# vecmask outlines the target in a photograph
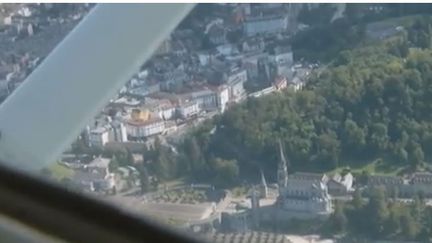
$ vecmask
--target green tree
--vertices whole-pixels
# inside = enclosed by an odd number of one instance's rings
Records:
[[[325,162],[330,165],[330,168],[335,168],[338,166],[340,153],[340,143],[335,133],[325,133],[327,134],[322,134],[318,136],[317,141],[317,160]]]
[[[392,207],[390,213],[390,214],[386,222],[385,223],[384,228],[386,232],[387,235],[392,235],[398,232],[399,232],[401,226],[400,225],[400,218],[399,213],[396,208],[397,207]]]
[[[369,199],[369,201],[366,207],[366,212],[365,216],[369,219],[370,223],[368,229],[371,234],[377,236],[382,236],[384,232],[384,225],[387,220],[389,216],[389,211],[387,205],[385,193],[383,188],[374,188]]]
[[[386,125],[382,123],[374,123],[370,128],[370,132],[369,145],[372,151],[375,150],[375,152],[383,151],[387,148],[389,139],[388,134],[388,130]]]
[[[356,122],[350,119],[347,119],[344,124],[344,129],[343,140],[345,141],[344,145],[351,151],[357,152],[361,152],[365,144],[366,144],[365,135],[364,131],[356,124]]]
[[[402,41],[399,44],[399,51],[401,55],[401,57],[406,58],[408,56],[409,52],[409,45],[407,40],[405,36]]]
[[[405,150],[406,149],[400,146],[395,146],[396,152],[396,157],[399,162],[406,163],[408,160],[408,152]]]
[[[432,242],[432,208],[430,207],[426,207],[423,212],[422,215],[421,222],[423,227],[422,228],[420,235],[420,240],[421,240],[425,242]]]
[[[351,203],[356,211],[357,210],[361,209],[364,205],[364,201],[362,197],[360,189],[356,188],[355,192],[354,190],[353,198],[351,202]]]
[[[239,168],[236,160],[225,160],[220,158],[216,158],[211,161],[211,165],[213,169],[214,174],[214,184],[223,187],[231,185],[235,182],[237,181],[239,173]]]
[[[415,239],[415,238],[419,232],[419,228],[414,218],[410,215],[408,211],[405,210],[402,214],[400,218],[400,223],[401,229],[403,236],[407,238],[408,239]]]
[[[339,232],[337,233],[345,232],[347,228],[348,222],[348,220],[346,216],[342,206],[340,203],[336,203],[335,206],[335,210],[331,217],[330,218],[330,223],[332,226],[334,231]]]
[[[418,146],[413,150],[413,154],[411,160],[411,165],[413,169],[416,169],[420,167],[424,162],[424,153],[421,147],[419,146]]]
[[[190,165],[191,172],[195,174],[196,173],[202,173],[205,169],[205,162],[200,148],[198,144],[196,139],[194,137],[186,139],[185,144],[185,152],[188,157]]]

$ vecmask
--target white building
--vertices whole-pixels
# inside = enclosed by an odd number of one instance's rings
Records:
[[[224,112],[226,105],[229,101],[229,90],[227,85],[221,85],[217,87],[205,87],[200,90],[192,92],[189,95],[191,100],[197,103],[200,110],[211,111],[219,110],[220,112]]]
[[[246,70],[247,71],[248,79],[254,79],[258,78],[259,74],[259,64],[260,60],[266,60],[267,63],[269,59],[269,58],[267,53],[258,53],[260,54],[250,55],[245,57],[242,61],[243,66]]]
[[[158,110],[159,117],[163,119],[164,120],[169,120],[175,117],[176,111],[176,107],[170,103],[171,104],[161,104]]]
[[[297,77],[295,77],[287,83],[288,87],[292,88],[295,91],[301,90],[304,87],[305,83],[304,81]]]
[[[327,184],[329,192],[332,195],[345,195],[353,191],[352,185],[353,187],[354,178],[351,173],[348,173],[344,175],[343,176],[337,173],[331,178]]]
[[[95,128],[90,130],[89,135],[89,142],[92,147],[97,147],[101,148],[105,146],[105,144],[109,142],[110,136],[110,128],[107,126],[100,126],[102,127],[97,127]]]
[[[281,142],[279,142],[280,152],[280,159],[277,177],[278,179],[279,195],[277,203],[278,207],[281,211],[288,211],[305,213],[313,215],[329,215],[332,211],[332,203],[330,195],[329,196],[327,187],[328,177],[324,174],[302,173],[296,173],[288,177],[287,166],[287,161],[286,161]]]
[[[224,112],[226,108],[226,106],[229,101],[229,90],[228,86],[224,85],[222,85],[217,88],[217,105],[219,109],[220,112]]]
[[[232,74],[228,76],[227,84],[229,89],[229,97],[230,101],[237,102],[238,102],[246,98],[246,91],[244,88],[244,84],[247,80],[247,73],[245,69],[239,70],[241,69],[238,69],[231,73]]]
[[[291,49],[291,47],[276,47],[274,56],[272,56],[274,62],[278,65],[286,65],[291,67],[292,66],[294,62],[293,57],[293,53]]]
[[[110,120],[105,123],[96,125],[93,129],[88,128],[88,134],[89,142],[90,146],[102,148],[109,142],[127,142],[127,134],[126,129],[123,123],[116,120],[112,121]]]
[[[231,44],[224,44],[216,47],[216,50],[221,54],[225,56],[240,54],[239,53],[238,49],[235,45]]]
[[[251,17],[247,17],[244,23],[244,31],[247,36],[253,36],[259,34],[273,33],[271,34],[282,32],[286,30],[288,25],[288,20],[286,16],[282,15],[275,15],[271,16],[265,16]]]
[[[115,120],[111,123],[112,129],[110,134],[113,141],[118,142],[127,142],[127,133],[125,125],[122,122]]]
[[[432,197],[432,174],[427,172],[419,172],[414,174],[411,180],[412,190],[412,194],[418,193],[422,193],[425,196],[429,198]]]
[[[192,101],[196,102],[201,110],[207,110],[205,111],[213,110],[217,109],[217,97],[216,92],[207,88],[204,88],[204,89],[196,91],[190,93],[191,99]]]
[[[186,119],[198,114],[201,110],[198,103],[193,101],[189,101],[179,105],[177,108],[177,111],[180,117],[184,119]]]
[[[202,52],[197,54],[198,58],[199,61],[201,66],[206,66],[211,62],[211,58],[212,58],[211,54],[206,52]]]
[[[271,56],[270,57],[270,61],[275,64],[276,70],[276,75],[281,76],[288,77],[292,77],[293,73],[292,67],[294,62],[293,57],[293,53],[290,46],[286,47],[276,47],[275,50],[275,54]]]
[[[165,129],[164,122],[162,119],[158,118],[153,118],[155,119],[150,119],[146,121],[133,121],[131,120],[127,121],[126,125],[128,137],[129,136],[133,138],[143,138],[162,133]]]
[[[153,114],[148,111],[144,111],[137,109],[133,109],[129,119],[126,120],[126,129],[128,137],[132,139],[141,139],[164,132],[165,128],[165,122],[157,115]]]

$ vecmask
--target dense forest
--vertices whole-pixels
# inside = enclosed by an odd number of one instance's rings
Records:
[[[352,201],[344,204],[340,203],[336,204],[334,213],[323,226],[321,230],[324,234],[335,235],[344,235],[348,242],[369,242],[365,237],[369,239],[408,240],[418,240],[422,242],[430,242],[432,239],[432,208],[426,206],[423,198],[416,196],[410,204],[406,204],[398,202],[393,198],[389,198],[382,188],[376,188],[370,196],[370,200],[366,201],[362,198],[360,191],[356,191]]]
[[[345,17],[331,21],[333,15],[337,8],[330,4],[320,4],[317,8],[309,9],[306,6],[300,11],[298,19],[300,22],[309,26],[309,28],[299,32],[292,38],[291,42],[294,52],[295,58],[299,60],[328,62],[332,61],[337,54],[343,50],[352,49],[363,44],[368,41],[367,34],[367,25],[381,21],[385,21],[394,18],[425,14],[430,14],[432,7],[430,4],[404,4],[364,3],[354,3],[346,5],[345,12]],[[380,10],[370,10],[375,8]]]
[[[381,161],[385,164],[409,170],[428,169],[432,156],[432,46],[432,37],[431,18],[417,16],[412,26],[390,39],[361,45],[355,48],[338,52],[330,64],[324,68],[312,73],[305,88],[296,92],[289,89],[283,92],[258,98],[251,98],[228,109],[223,115],[217,116],[194,129],[174,151],[170,148],[163,146],[157,140],[155,148],[142,150],[147,167],[140,168],[162,181],[183,177],[196,181],[212,183],[217,186],[225,187],[237,185],[244,180],[257,180],[261,168],[271,182],[275,179],[278,158],[277,142],[280,138],[284,145],[285,152],[290,162],[289,171],[327,171],[346,166],[363,166],[375,161]],[[112,166],[131,164],[130,152],[124,151],[113,158]]]
[[[277,159],[277,139],[282,138],[292,170],[329,170],[354,163],[365,164],[379,158],[389,163],[414,170],[424,167],[432,156],[432,129],[432,63],[430,19],[422,16],[403,34],[390,40],[341,52],[329,67],[312,75],[305,89],[298,92],[289,91],[260,98],[252,98],[231,108],[221,116],[196,129],[185,142],[180,150],[182,167],[186,173],[198,179],[208,179],[218,175],[214,168],[219,168],[221,172],[234,176],[239,172],[245,176],[261,167],[271,176],[275,174]]]

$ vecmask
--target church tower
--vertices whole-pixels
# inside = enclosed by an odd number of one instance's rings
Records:
[[[287,161],[284,154],[282,143],[282,142],[279,138],[279,161],[277,175],[278,185],[279,189],[279,193],[281,196],[281,193],[286,186],[287,186],[288,178]]]
[[[264,178],[264,174],[262,170],[260,170],[261,179],[260,192],[260,197],[263,198],[267,198],[268,196],[268,189],[265,177]]]

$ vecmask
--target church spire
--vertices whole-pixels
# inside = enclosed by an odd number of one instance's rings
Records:
[[[261,180],[260,191],[260,196],[263,198],[267,198],[268,194],[268,189],[265,177],[264,178],[264,174],[262,170],[260,169]]]
[[[285,157],[282,142],[280,138],[279,141],[279,160],[277,176],[279,189],[279,192],[281,192],[281,190],[287,186],[288,178],[287,161]]]

